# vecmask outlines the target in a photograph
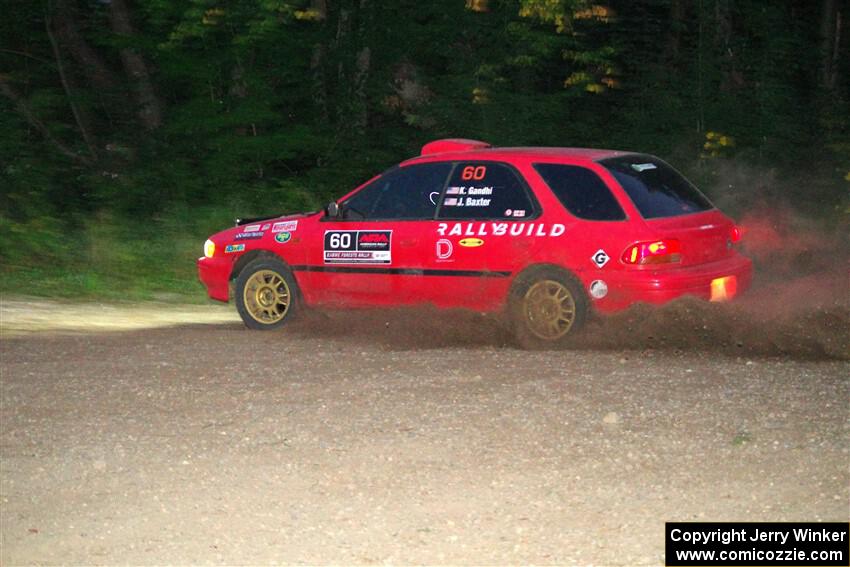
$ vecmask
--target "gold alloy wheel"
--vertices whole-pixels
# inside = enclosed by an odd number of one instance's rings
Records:
[[[291,300],[291,293],[288,285],[281,275],[271,270],[260,270],[253,274],[244,285],[243,297],[245,308],[252,318],[258,322],[266,325],[275,323],[283,319],[287,314]]]
[[[560,282],[546,279],[535,283],[528,290],[523,298],[524,311],[529,331],[539,338],[546,340],[556,340],[567,334],[575,321],[576,311],[575,299],[569,289]]]

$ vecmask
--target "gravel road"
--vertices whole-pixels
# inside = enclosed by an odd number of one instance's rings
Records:
[[[847,521],[850,517],[850,362],[812,350],[770,352],[733,341],[653,347],[664,335],[613,344],[591,344],[560,352],[526,352],[503,346],[504,337],[478,318],[370,317],[348,315],[310,320],[276,333],[249,332],[236,323],[101,333],[7,335],[0,343],[0,499],[0,562],[4,564],[269,564],[273,563],[580,564],[663,564],[664,521]],[[705,330],[700,320],[681,319]]]

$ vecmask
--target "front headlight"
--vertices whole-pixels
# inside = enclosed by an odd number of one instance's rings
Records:
[[[215,243],[208,238],[204,244],[204,255],[208,258],[212,258],[215,252]]]

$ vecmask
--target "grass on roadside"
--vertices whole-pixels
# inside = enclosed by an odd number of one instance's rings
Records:
[[[206,294],[197,277],[196,260],[201,255],[203,242],[209,235],[230,225],[233,220],[223,211],[202,211],[197,216],[177,215],[156,219],[137,220],[103,216],[66,228],[58,228],[60,223],[41,223],[28,226],[16,225],[14,231],[6,230],[3,234],[4,248],[0,266],[0,294],[50,297],[56,299],[99,299],[137,301],[155,300],[188,303],[203,303],[207,301]]]

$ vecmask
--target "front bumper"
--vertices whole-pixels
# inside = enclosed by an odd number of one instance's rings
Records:
[[[207,289],[207,293],[210,298],[224,302],[229,302],[229,280],[233,265],[232,260],[213,256],[213,258],[201,257],[197,262],[199,279]]]
[[[752,276],[752,261],[748,258],[738,254],[720,261],[688,267],[640,271],[641,270],[626,270],[609,275],[607,282],[611,293],[603,299],[593,303],[599,311],[617,311],[638,302],[654,304],[662,304],[686,295],[694,296],[707,300],[731,300],[745,292],[751,286]],[[718,287],[722,287],[722,292],[718,298]]]

